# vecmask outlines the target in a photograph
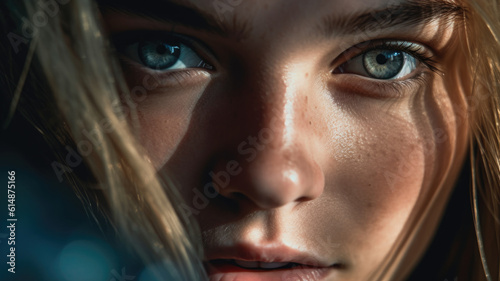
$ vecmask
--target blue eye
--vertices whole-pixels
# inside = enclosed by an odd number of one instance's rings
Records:
[[[213,69],[213,67],[207,63],[195,53],[192,48],[174,39],[154,39],[152,40],[144,40],[131,44],[124,48],[124,53],[132,59],[148,68],[159,71],[165,71],[192,68],[200,68]]]
[[[181,44],[175,43],[169,43],[162,41],[158,40],[156,41],[146,41],[139,43],[137,50],[139,58],[144,65],[150,68],[158,70],[164,70],[169,68],[176,64],[179,60],[181,53]]]
[[[398,51],[384,50],[373,50],[368,52],[363,55],[363,64],[366,71],[371,77],[379,79],[389,79],[394,77],[398,75],[404,66],[405,62],[405,57],[404,53]]]
[[[334,73],[351,73],[376,79],[387,80],[402,78],[413,72],[418,67],[420,60],[407,52],[388,48],[376,48],[357,56],[341,65]]]

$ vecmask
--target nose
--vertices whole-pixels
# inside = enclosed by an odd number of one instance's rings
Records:
[[[238,165],[238,169],[233,169],[235,176],[231,177],[228,185],[219,189],[219,194],[242,204],[247,202],[261,209],[272,209],[292,203],[297,204],[317,198],[322,194],[324,187],[324,176],[323,171],[317,160],[318,152],[321,148],[310,122],[314,117],[309,108],[314,106],[314,102],[307,102],[308,98],[306,93],[297,81],[292,85],[283,76],[265,80],[261,79],[260,83],[249,82],[248,89],[238,93],[242,100],[237,110],[240,117],[233,125],[232,131],[238,131],[240,137],[232,146],[236,150],[229,154]],[[221,161],[217,161],[216,169],[220,170],[227,167],[229,162],[227,158]],[[305,86],[308,81],[302,81]]]
[[[292,203],[298,203],[312,200],[320,196],[323,190],[324,182],[324,177],[319,167],[311,157],[307,155],[300,148],[296,147],[292,149],[287,149],[271,148],[260,151],[254,160],[250,161],[241,167],[241,174],[237,175],[228,187],[221,189],[220,194],[231,199],[241,201],[250,201],[256,206],[261,209],[268,209],[277,208]]]

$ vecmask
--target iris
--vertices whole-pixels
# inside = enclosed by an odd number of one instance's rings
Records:
[[[148,67],[152,69],[159,70],[164,70],[176,64],[180,57],[181,53],[180,48],[180,44],[178,43],[159,40],[153,41],[144,41],[139,44],[138,49],[138,55],[143,64]]]
[[[405,60],[403,52],[391,50],[373,50],[368,52],[363,55],[363,64],[366,71],[371,77],[379,79],[389,79],[394,77],[399,74],[403,67],[405,62]]]

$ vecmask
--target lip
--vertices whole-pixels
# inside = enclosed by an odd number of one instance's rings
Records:
[[[239,244],[239,245],[207,250],[207,260],[206,267],[210,281],[224,281],[241,280],[264,281],[280,280],[282,281],[303,280],[318,281],[343,268],[342,263],[332,263],[314,253],[296,249],[280,244],[274,243],[258,247],[246,244]],[[270,263],[273,262],[282,262],[293,263],[294,267],[289,267],[273,269],[248,269],[236,265],[232,260],[247,261],[254,261]]]

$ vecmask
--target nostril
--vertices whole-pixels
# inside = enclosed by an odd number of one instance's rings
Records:
[[[301,197],[297,199],[296,198],[296,202],[303,202],[310,201],[310,198],[306,197],[307,196],[303,196]]]
[[[241,192],[233,191],[225,194],[224,197],[225,197],[232,202],[236,203],[240,207],[249,203],[256,206],[260,209],[271,209],[276,208],[285,204],[285,202],[278,201],[274,198],[261,197],[257,195],[250,193],[248,195]]]

